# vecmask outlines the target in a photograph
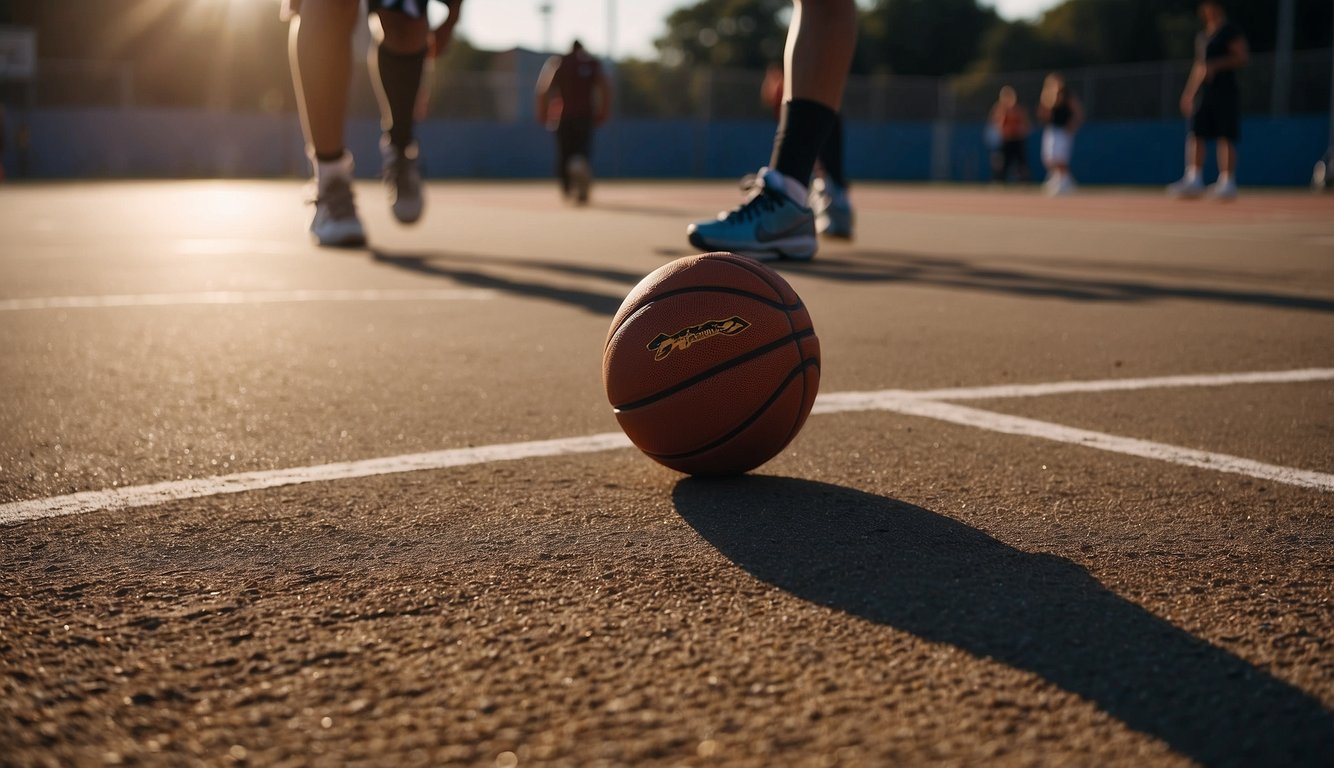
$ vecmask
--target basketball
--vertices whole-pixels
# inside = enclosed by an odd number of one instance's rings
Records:
[[[628,295],[615,315],[604,347],[603,382],[618,422],[631,441],[650,458],[672,469],[694,475],[734,475],[754,469],[777,455],[800,432],[817,394],[820,372],[820,348],[808,310],[790,285],[774,271],[755,261],[729,253],[711,253],[678,259],[648,274]]]

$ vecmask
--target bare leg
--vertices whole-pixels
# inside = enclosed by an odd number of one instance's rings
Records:
[[[1230,178],[1235,171],[1236,161],[1236,149],[1234,144],[1229,140],[1220,138],[1217,142],[1216,152],[1220,174],[1227,174]]]
[[[1186,164],[1188,169],[1194,169],[1198,172],[1204,165],[1206,150],[1206,143],[1200,140],[1193,134],[1188,134],[1186,145]]]
[[[786,71],[784,100],[807,99],[819,102],[835,111],[839,110],[855,46],[857,15],[854,0],[794,0],[794,8],[785,51],[785,67]]]
[[[307,144],[318,158],[330,159],[340,156],[345,149],[344,132],[351,72],[351,36],[360,12],[357,0],[304,0],[299,16],[292,20],[289,36],[289,56],[303,130]]]

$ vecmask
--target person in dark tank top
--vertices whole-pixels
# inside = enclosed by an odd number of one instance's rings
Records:
[[[1075,94],[1070,91],[1064,77],[1058,73],[1051,73],[1046,77],[1038,109],[1039,120],[1044,124],[1042,140],[1042,159],[1048,174],[1043,186],[1049,195],[1061,196],[1073,193],[1075,185],[1070,166],[1075,134],[1083,121],[1083,108]]]
[[[1205,194],[1215,199],[1232,200],[1237,194],[1235,175],[1240,128],[1240,100],[1237,71],[1249,63],[1249,49],[1244,33],[1229,21],[1221,0],[1205,0],[1197,6],[1205,30],[1197,36],[1195,62],[1181,98],[1181,112],[1191,120],[1186,143],[1186,169],[1182,178],[1168,187],[1168,194],[1180,198],[1195,198]],[[1209,141],[1215,142],[1219,173],[1218,181],[1206,189],[1200,176]]]

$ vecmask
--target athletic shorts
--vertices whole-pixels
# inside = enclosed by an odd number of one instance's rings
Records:
[[[1074,137],[1067,129],[1048,125],[1044,130],[1041,148],[1043,164],[1048,165],[1069,165],[1072,151]]]
[[[1240,139],[1240,108],[1238,94],[1205,89],[1191,120],[1190,132],[1200,139],[1207,140],[1226,139],[1235,143]]]
[[[445,5],[452,7],[454,0],[367,0],[368,13],[373,14],[381,10],[390,10],[400,12],[414,18],[422,18],[426,12],[426,6],[431,2],[440,2]],[[279,17],[286,22],[299,13],[301,0],[284,0]]]

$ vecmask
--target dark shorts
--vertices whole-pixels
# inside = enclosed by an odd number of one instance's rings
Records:
[[[1236,93],[1211,91],[1206,88],[1191,119],[1190,130],[1198,139],[1209,140],[1225,139],[1235,143],[1240,139],[1240,108],[1239,99]]]
[[[454,0],[367,0],[368,14],[374,14],[381,10],[386,10],[400,12],[414,18],[422,18],[426,13],[426,7],[432,2],[439,2],[447,6],[452,6]],[[300,9],[301,0],[284,0],[280,13],[280,18],[285,21],[298,14]]]

